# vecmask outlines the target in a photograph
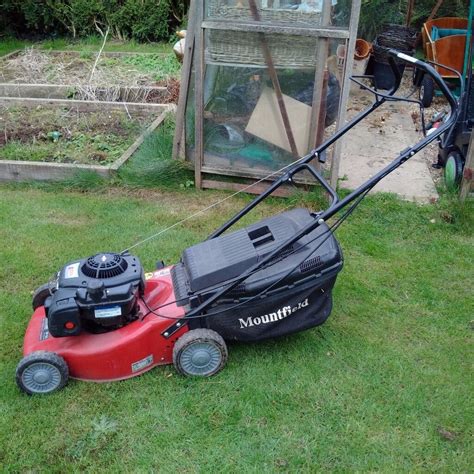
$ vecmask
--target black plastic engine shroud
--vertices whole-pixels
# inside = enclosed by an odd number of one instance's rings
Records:
[[[142,265],[136,256],[111,253],[99,253],[88,258],[71,262],[64,266],[58,274],[56,289],[51,296],[46,299],[45,304],[49,332],[55,337],[61,337],[77,335],[84,329],[90,332],[104,332],[116,329],[136,319],[138,312],[138,297],[144,293],[145,281]]]

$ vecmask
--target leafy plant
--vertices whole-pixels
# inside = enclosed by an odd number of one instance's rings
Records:
[[[146,73],[152,73],[155,80],[160,81],[166,80],[172,77],[179,77],[180,71],[180,64],[177,60],[174,54],[160,55],[149,55],[131,56],[122,58],[122,61],[129,65],[131,65],[141,72]]]
[[[405,24],[409,0],[362,0],[359,23],[358,36],[366,39],[372,41],[381,30],[382,26],[387,23],[400,24]],[[419,29],[430,15],[436,3],[432,0],[416,0],[414,4],[411,26]],[[443,2],[436,15],[437,17],[448,16],[455,16],[466,17],[468,13],[469,0],[452,0]],[[339,25],[348,26],[352,0],[339,0],[335,8],[335,24]]]
[[[184,21],[189,1],[177,0],[29,0],[2,0],[2,13],[0,21],[0,32],[23,33],[26,29],[30,32],[43,35],[52,34],[67,34],[74,37],[85,36],[99,33],[102,37],[108,28],[111,36],[120,39],[134,39],[138,41],[154,41],[167,40],[172,32]]]

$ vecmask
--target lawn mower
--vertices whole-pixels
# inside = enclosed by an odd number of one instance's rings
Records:
[[[343,265],[341,248],[334,235],[336,229],[378,182],[450,128],[457,118],[457,101],[433,66],[396,51],[391,51],[390,63],[396,79],[393,88],[385,93],[373,90],[361,80],[370,76],[357,76],[352,79],[375,95],[375,102],[312,152],[281,169],[267,189],[205,240],[184,250],[179,263],[169,266],[159,263],[155,271],[146,275],[138,258],[130,253],[133,248],[164,232],[160,232],[119,253],[107,252],[67,263],[50,282],[37,289],[33,297],[33,313],[24,338],[24,356],[17,366],[16,379],[19,388],[28,394],[46,394],[64,387],[69,378],[100,382],[121,380],[140,375],[158,365],[173,363],[179,374],[194,376],[211,376],[223,369],[228,357],[226,341],[253,342],[298,332],[323,324],[332,310],[332,290]],[[402,151],[396,159],[353,192],[341,199],[324,178],[310,163],[314,160],[325,161],[327,148],[385,102],[405,100],[413,103],[417,100],[395,96],[401,77],[396,61],[406,61],[428,73],[444,93],[451,107],[451,113],[440,127],[413,146]],[[293,182],[299,172],[312,175],[329,196],[330,204],[326,210],[314,213],[302,208],[287,211],[232,232],[226,232],[243,217],[281,186]],[[344,209],[342,215],[329,225],[327,221]]]

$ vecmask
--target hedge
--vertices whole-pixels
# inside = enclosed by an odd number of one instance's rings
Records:
[[[189,6],[190,0],[0,0],[0,33],[21,36],[33,36],[70,35],[74,37],[102,33],[109,27],[111,36],[121,39],[133,39],[139,41],[166,41],[174,31],[182,22]],[[372,40],[379,31],[384,23],[404,23],[408,0],[362,0],[362,5],[359,26],[359,36]],[[445,0],[438,12],[437,16],[467,16],[469,0]],[[429,15],[436,0],[416,0],[411,24],[419,29]],[[351,0],[338,0],[336,23],[347,24]]]
[[[133,39],[139,41],[159,41],[168,40],[173,31],[183,22],[190,0],[3,0],[0,4],[2,12],[0,23],[0,32],[22,36],[28,35],[47,36],[59,35],[84,36],[105,32],[108,28],[112,36],[121,39]]]

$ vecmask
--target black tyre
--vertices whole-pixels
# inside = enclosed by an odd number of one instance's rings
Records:
[[[425,75],[422,80],[420,85],[419,94],[419,98],[421,102],[424,107],[429,107],[432,103],[434,96],[434,82],[430,76]]]
[[[38,394],[47,394],[61,389],[67,384],[69,376],[68,366],[62,357],[52,352],[42,351],[36,351],[24,357],[17,366],[16,373],[16,381],[19,389],[29,395]]]
[[[225,366],[228,356],[227,348],[224,340],[217,332],[207,329],[195,329],[186,333],[178,339],[173,350],[173,363],[177,371],[181,374],[187,376],[197,376],[208,377],[216,374]]]
[[[444,170],[444,175],[446,187],[451,191],[453,191],[457,189],[461,183],[464,165],[462,157],[460,153],[456,151],[451,151],[448,156],[446,162]]]
[[[45,283],[47,284],[42,285],[36,289],[33,295],[32,302],[33,310],[35,310],[39,307],[44,305],[46,298],[50,296],[51,294],[49,286],[49,283]]]

